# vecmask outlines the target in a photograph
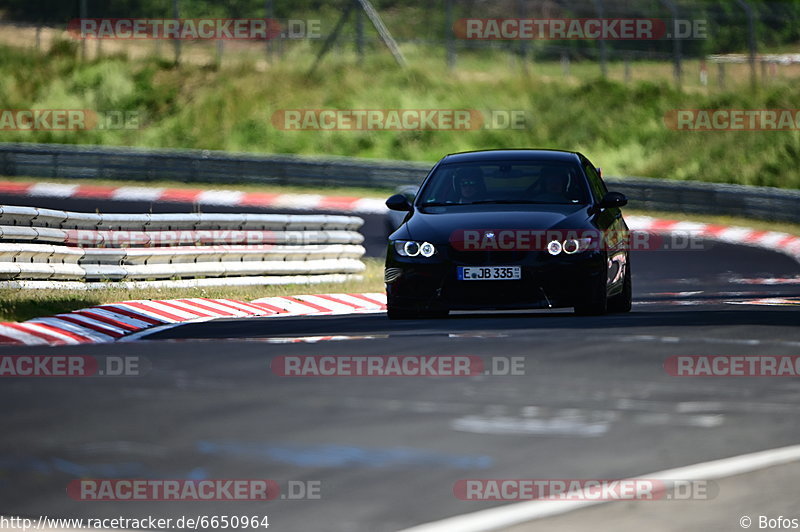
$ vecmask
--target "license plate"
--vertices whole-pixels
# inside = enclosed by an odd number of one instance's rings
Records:
[[[490,266],[488,267],[458,267],[457,272],[459,280],[468,281],[493,280],[521,280],[521,266]]]

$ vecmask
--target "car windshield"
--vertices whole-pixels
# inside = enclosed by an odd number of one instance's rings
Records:
[[[589,194],[586,182],[577,164],[564,162],[544,161],[503,162],[495,161],[484,163],[456,164],[443,164],[437,169],[420,194],[419,204],[423,206],[485,204],[583,204],[589,202]]]

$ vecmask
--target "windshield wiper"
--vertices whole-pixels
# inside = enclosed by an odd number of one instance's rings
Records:
[[[560,203],[530,200],[510,200],[498,199],[496,200],[481,200],[467,203],[449,202],[429,202],[420,204],[421,207],[438,206],[462,206],[469,205],[492,204],[540,204],[545,205],[549,204],[554,205],[559,205],[574,204],[572,203]]]
[[[552,202],[546,202],[530,200],[481,200],[464,204],[466,205],[487,204],[548,204]]]

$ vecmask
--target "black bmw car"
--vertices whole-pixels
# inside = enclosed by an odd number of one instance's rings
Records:
[[[445,316],[452,310],[551,308],[573,307],[578,314],[600,315],[609,312],[628,312],[631,308],[631,276],[627,227],[619,209],[628,202],[623,194],[608,191],[598,169],[581,153],[550,150],[491,150],[447,155],[432,168],[412,202],[403,193],[392,196],[386,203],[391,210],[408,211],[401,226],[390,235],[385,270],[388,315],[392,319]]]

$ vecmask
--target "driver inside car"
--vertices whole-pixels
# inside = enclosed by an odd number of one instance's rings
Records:
[[[462,168],[457,171],[454,177],[454,188],[457,193],[459,203],[465,204],[484,199],[485,191],[485,185],[480,170],[476,168]]]

